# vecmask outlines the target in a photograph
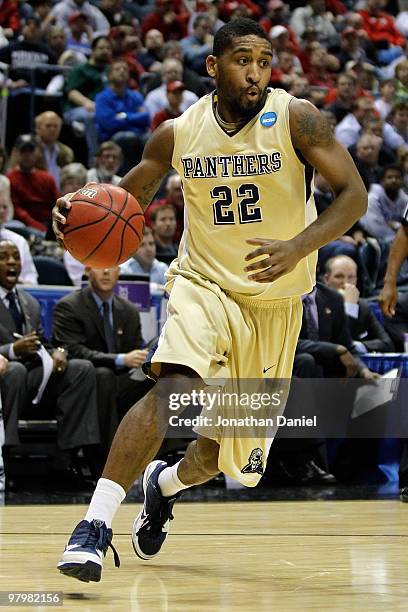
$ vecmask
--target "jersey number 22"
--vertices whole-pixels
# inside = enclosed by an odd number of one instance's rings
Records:
[[[255,184],[247,183],[243,183],[236,190],[236,194],[239,199],[238,204],[239,223],[250,223],[262,221],[262,211],[260,206],[256,206],[260,198],[259,189]],[[213,204],[214,225],[236,224],[235,212],[231,207],[233,201],[233,194],[232,189],[228,186],[223,185],[212,188],[211,197],[216,200]]]

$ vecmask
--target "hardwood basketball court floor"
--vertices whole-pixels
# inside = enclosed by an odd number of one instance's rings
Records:
[[[126,503],[120,508],[114,523],[114,544],[120,556],[121,568],[114,568],[112,551],[108,550],[101,582],[88,584],[60,575],[55,566],[73,527],[85,514],[85,505],[0,506],[0,540],[1,544],[0,591],[59,591],[64,595],[63,606],[58,608],[13,606],[15,610],[52,609],[107,612],[122,611],[136,612],[263,611],[331,610],[340,612],[359,610],[403,611],[407,609],[408,506],[394,499],[362,501],[313,501],[202,503],[179,502],[175,507],[175,519],[166,545],[161,554],[152,561],[143,562],[134,555],[129,535],[134,518],[141,504]]]

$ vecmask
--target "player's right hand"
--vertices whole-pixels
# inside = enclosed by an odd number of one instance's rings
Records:
[[[379,296],[379,304],[382,311],[385,316],[392,317],[395,315],[395,307],[398,300],[398,293],[397,289],[396,284],[392,283],[385,283],[381,292]]]
[[[23,356],[32,355],[36,353],[40,347],[41,343],[36,331],[34,330],[20,338],[13,343],[13,349],[16,356]]]
[[[69,201],[73,194],[74,193],[68,193],[62,197],[58,198],[55,205],[52,210],[52,228],[59,244],[63,246],[64,235],[60,228],[66,223],[66,217],[63,213],[64,210],[67,211],[72,207]]]
[[[141,366],[145,361],[148,354],[148,349],[142,349],[140,350],[136,349],[129,352],[124,356],[125,365],[129,368],[137,368]]]

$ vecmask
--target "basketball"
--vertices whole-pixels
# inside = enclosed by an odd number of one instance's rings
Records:
[[[121,187],[108,184],[89,183],[74,194],[70,200],[71,207],[67,213],[67,221],[63,228],[64,238],[64,245],[73,257],[85,265],[97,268],[106,268],[121,264],[128,259],[138,248],[143,236],[145,222],[143,212],[137,200],[128,192]]]

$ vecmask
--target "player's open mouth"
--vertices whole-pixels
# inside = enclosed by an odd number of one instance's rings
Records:
[[[253,88],[246,90],[246,94],[249,99],[255,99],[259,97],[260,93],[259,89],[255,88]]]

